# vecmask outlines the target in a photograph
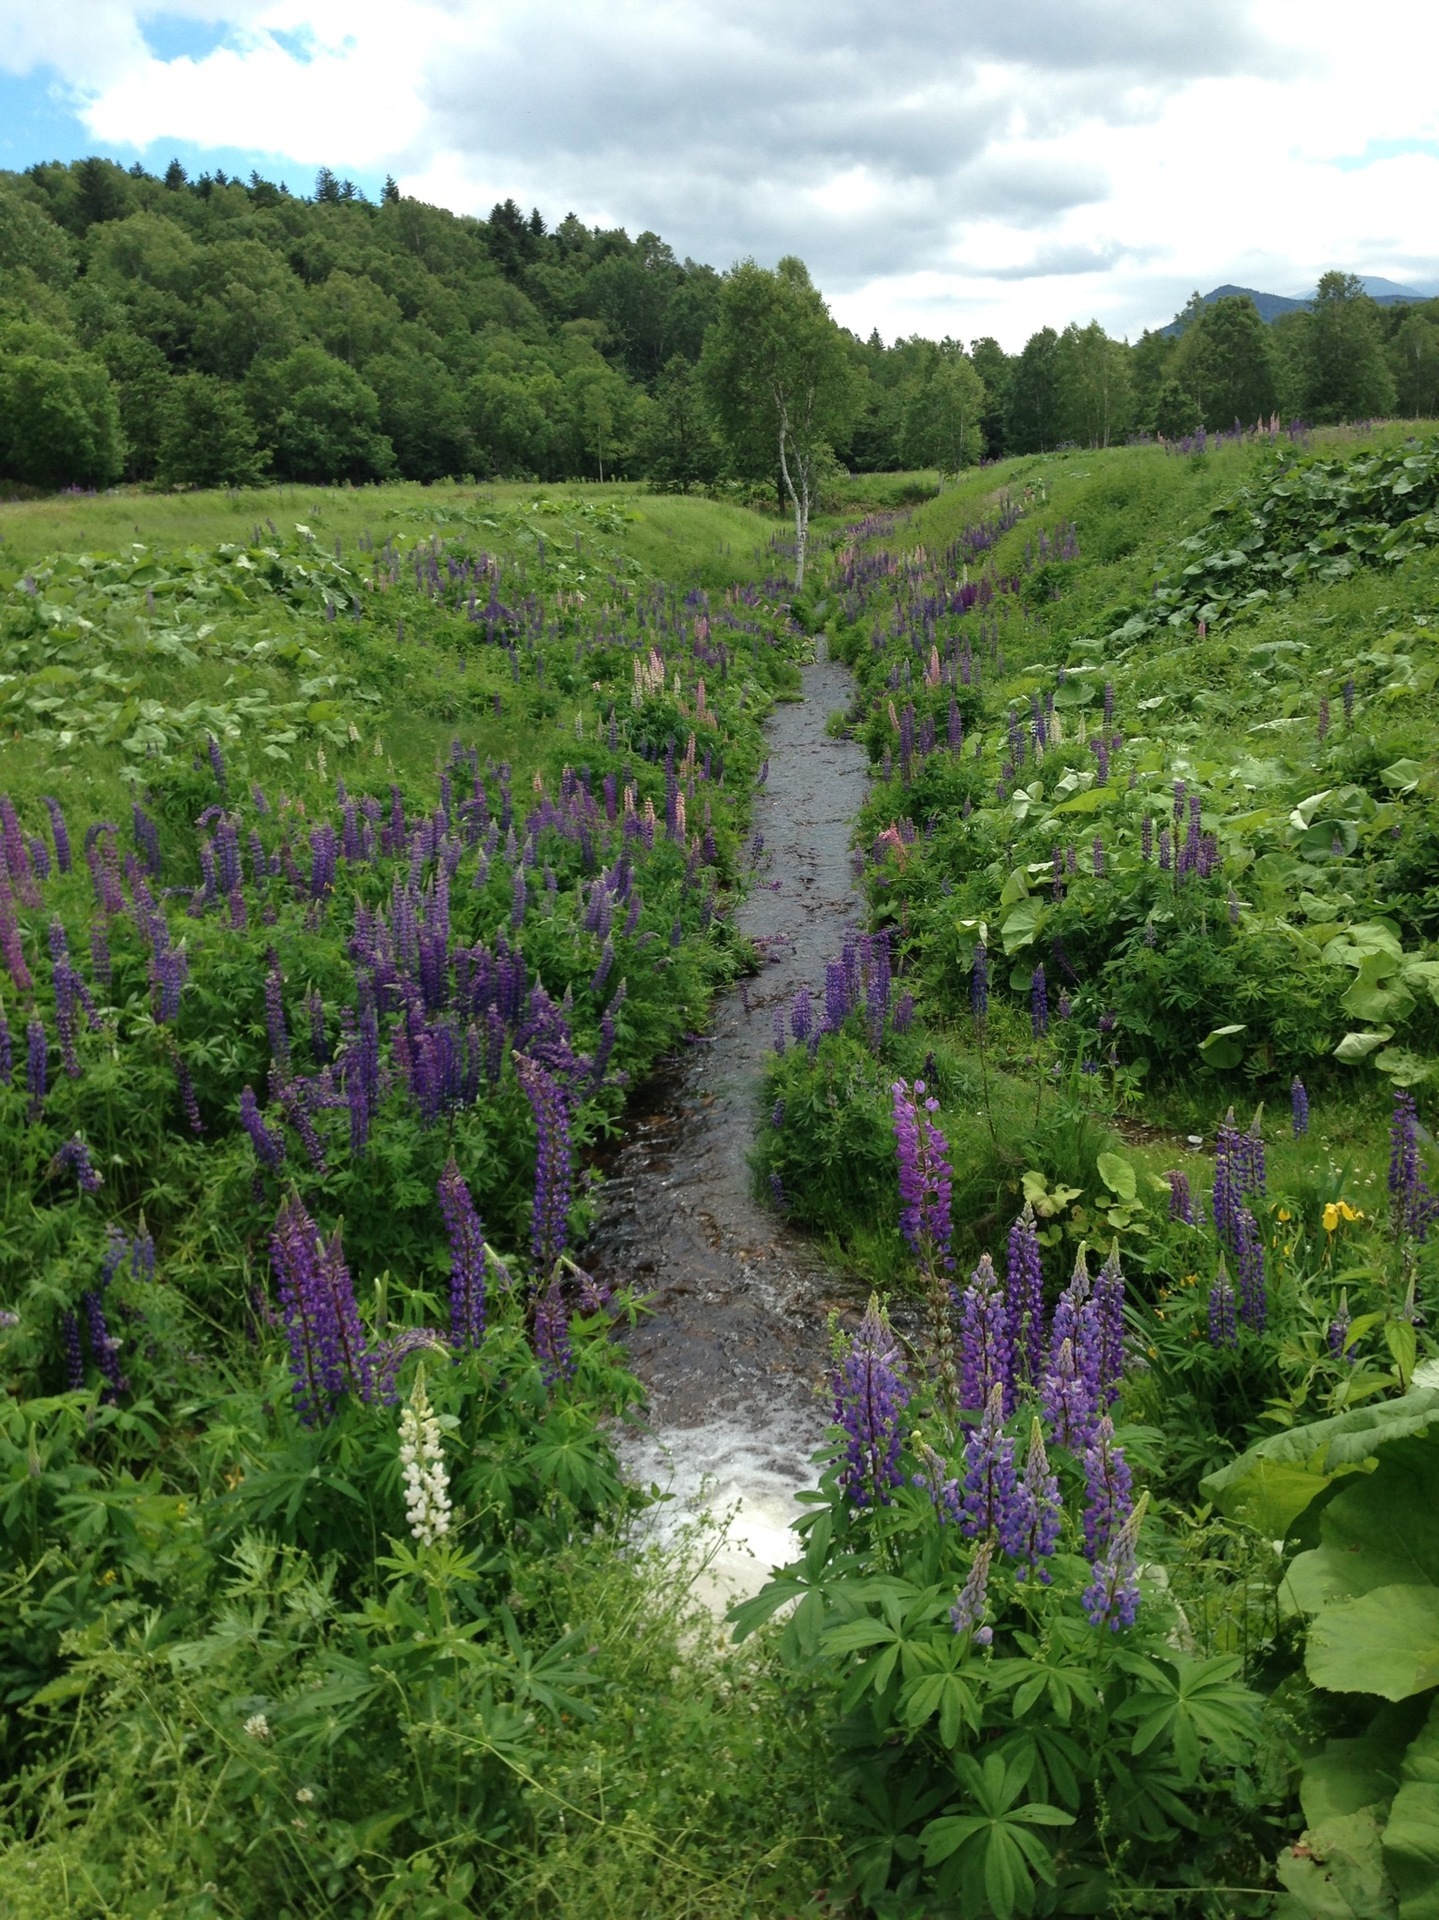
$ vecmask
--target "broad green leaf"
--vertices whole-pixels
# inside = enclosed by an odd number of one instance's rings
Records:
[[[1121,795],[1121,788],[1109,786],[1100,787],[1096,786],[1074,795],[1055,806],[1052,810],[1056,815],[1088,815],[1115,803]]]
[[[1419,1084],[1433,1075],[1436,1064],[1407,1049],[1388,1047],[1376,1055],[1373,1063],[1377,1069],[1387,1075],[1396,1086],[1407,1087]]]
[[[1339,1490],[1321,1514],[1319,1546],[1296,1557],[1285,1578],[1286,1597],[1302,1612],[1317,1613],[1334,1603],[1355,1599],[1375,1588],[1411,1584],[1439,1584],[1439,1441],[1428,1436],[1403,1438],[1386,1447],[1373,1472]]]
[[[1402,759],[1381,770],[1380,777],[1386,785],[1401,792],[1412,791],[1424,773],[1424,765],[1411,759]]]
[[[1311,1626],[1306,1653],[1306,1670],[1314,1684],[1335,1692],[1377,1693],[1384,1699],[1399,1700],[1439,1685],[1439,1586],[1395,1585],[1375,1588],[1356,1599],[1325,1608]]]
[[[1238,1037],[1246,1031],[1246,1022],[1223,1026],[1212,1030],[1200,1044],[1199,1050],[1206,1064],[1218,1070],[1227,1070],[1237,1066],[1242,1059],[1245,1051],[1244,1043]]]
[[[1000,932],[1005,954],[1011,954],[1032,943],[1049,914],[1044,901],[1031,897],[1016,904],[1005,918]]]
[[[1276,1920],[1398,1920],[1393,1888],[1384,1865],[1378,1821],[1371,1808],[1350,1815],[1336,1817],[1302,1835],[1300,1848],[1284,1847],[1276,1864],[1276,1874],[1286,1892],[1276,1908]]]
[[[1272,1435],[1200,1482],[1203,1493],[1228,1515],[1245,1521],[1269,1538],[1282,1538],[1294,1520],[1337,1474],[1368,1461],[1387,1443],[1422,1433],[1439,1420],[1439,1388],[1424,1388],[1325,1420]]]
[[[1356,1031],[1346,1034],[1333,1050],[1333,1056],[1345,1064],[1354,1064],[1362,1062],[1378,1049],[1384,1046],[1393,1036],[1393,1027],[1386,1027],[1373,1032]]]
[[[1104,1183],[1122,1202],[1131,1203],[1136,1199],[1137,1181],[1134,1165],[1119,1155],[1107,1152],[1099,1155],[1096,1164],[1097,1170]]]
[[[1439,1920],[1439,1784],[1428,1781],[1405,1781],[1395,1795],[1383,1833],[1383,1857],[1399,1897],[1399,1920]]]

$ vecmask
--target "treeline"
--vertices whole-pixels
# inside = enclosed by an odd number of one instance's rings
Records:
[[[0,174],[0,478],[41,489],[132,480],[171,485],[245,484],[267,476],[298,481],[628,475],[678,482],[775,478],[762,448],[744,457],[721,431],[698,366],[725,281],[712,267],[679,258],[659,236],[586,227],[572,214],[552,228],[507,200],[480,221],[403,197],[390,181],[377,205],[324,169],[307,199],[253,174],[247,183],[218,173],[191,182],[176,162],[160,177],[93,158]],[[1014,356],[993,341],[844,339],[853,393],[833,455],[850,469],[959,468],[985,456],[1248,422],[1274,411],[1316,420],[1439,412],[1439,304],[1380,310],[1345,276],[1327,275],[1314,308],[1265,327],[1247,299],[1189,306],[1178,338],[1148,332],[1132,348],[1095,325],[1041,330]]]

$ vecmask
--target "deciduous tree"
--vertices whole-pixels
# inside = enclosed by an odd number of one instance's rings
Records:
[[[819,475],[832,460],[832,444],[847,431],[855,404],[855,380],[841,335],[801,260],[786,256],[773,272],[745,260],[726,279],[701,362],[701,374],[720,430],[736,463],[755,475],[778,470],[795,518],[795,589],[803,585],[810,516]]]

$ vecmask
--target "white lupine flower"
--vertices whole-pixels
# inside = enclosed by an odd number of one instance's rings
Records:
[[[409,1400],[401,1411],[399,1457],[403,1471],[408,1524],[413,1539],[426,1547],[449,1532],[451,1515],[448,1474],[444,1464],[439,1424],[428,1402],[423,1368],[419,1368]]]

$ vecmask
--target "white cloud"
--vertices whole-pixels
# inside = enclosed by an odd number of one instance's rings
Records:
[[[1300,292],[1329,264],[1420,281],[1438,278],[1439,154],[1389,146],[1439,137],[1432,77],[1439,36],[1434,0],[1370,0],[1359,22],[1351,0],[1009,0],[961,0],[888,10],[850,0],[529,0],[521,7],[484,0],[98,0],[0,0],[0,70],[58,70],[97,144],[121,149],[173,138],[344,170],[394,170],[407,190],[474,213],[508,194],[558,215],[661,232],[680,251],[723,267],[741,255],[803,254],[840,317],[860,331],[994,333],[1014,347],[1037,325],[1096,316],[1118,332],[1165,320],[1193,288],[1226,280]],[[195,57],[158,58],[144,38],[161,14],[223,29],[221,44]]]

